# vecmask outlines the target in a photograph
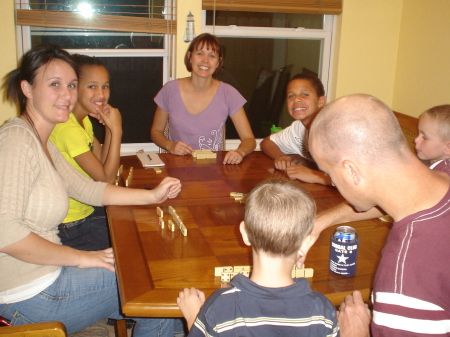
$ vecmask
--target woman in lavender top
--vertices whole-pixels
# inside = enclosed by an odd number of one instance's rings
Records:
[[[224,127],[227,117],[230,116],[242,142],[237,149],[229,151],[224,158],[223,164],[239,164],[245,156],[251,153],[256,148],[256,142],[243,107],[246,101],[238,91],[231,86],[215,79],[218,75],[223,64],[223,53],[218,39],[213,35],[206,33],[198,36],[192,41],[185,56],[185,66],[192,76],[168,82],[154,98],[157,106],[151,131],[151,138],[155,144],[173,154],[180,155],[189,155],[196,149],[209,149],[216,151],[222,149]],[[168,120],[170,125],[168,138],[163,134]]]

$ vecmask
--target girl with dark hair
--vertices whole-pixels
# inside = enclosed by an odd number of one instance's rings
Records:
[[[56,46],[42,45],[32,49],[24,55],[20,68],[8,74],[4,86],[8,99],[19,101],[21,112],[20,117],[9,120],[0,130],[0,255],[0,315],[9,320],[11,325],[17,325],[41,322],[60,321],[66,326],[68,333],[78,331],[106,317],[121,319],[114,263],[114,256],[111,248],[98,251],[81,251],[61,244],[57,234],[57,228],[68,212],[69,196],[91,205],[122,205],[159,203],[177,196],[181,188],[179,180],[167,177],[153,191],[124,188],[89,179],[78,172],[67,162],[55,146],[49,141],[49,137],[56,124],[67,121],[77,99],[77,77],[72,59],[68,53]],[[136,319],[134,336],[173,336],[173,319],[144,319]]]
[[[98,58],[76,54],[71,56],[77,65],[78,81],[78,99],[73,111],[66,122],[57,124],[51,134],[50,139],[60,151],[68,162],[82,174],[97,181],[101,181],[114,184],[120,163],[120,150],[122,134],[122,122],[119,110],[108,104],[110,93],[110,80],[108,70]],[[77,249],[86,250],[101,250],[111,246],[109,239],[108,226],[105,212],[103,207],[93,207],[71,198],[69,211],[66,217],[58,227],[61,243]],[[94,135],[93,128],[89,115],[99,119],[105,126],[105,138],[102,146]]]
[[[157,106],[151,132],[152,141],[163,149],[177,155],[188,155],[197,149],[208,149],[216,151],[225,149],[224,138],[224,129],[227,118],[231,118],[241,140],[241,143],[237,149],[229,151],[225,156],[223,164],[238,164],[256,148],[256,142],[243,107],[246,101],[234,87],[215,79],[218,75],[223,64],[223,53],[218,39],[211,34],[205,33],[196,37],[191,43],[185,55],[185,66],[192,76],[172,81],[166,84],[157,95],[155,99]],[[168,137],[164,134],[168,122],[169,126]]]

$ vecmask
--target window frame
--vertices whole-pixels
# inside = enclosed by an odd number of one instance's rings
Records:
[[[174,73],[175,62],[173,62],[171,71],[170,56],[171,50],[174,50],[175,42],[175,38],[171,38],[168,34],[164,34],[164,48],[160,49],[67,49],[65,50],[71,54],[78,53],[90,56],[107,57],[163,57],[163,75],[162,82],[165,83],[172,79],[170,75]],[[31,49],[32,42],[31,35],[31,26],[21,26],[17,25],[17,40],[18,58],[20,59],[27,51]],[[20,0],[15,7],[26,9],[29,5],[29,0]],[[88,32],[85,34],[101,34],[102,31]],[[112,32],[116,35],[121,34],[121,32]],[[165,5],[168,5],[169,0],[165,0]]]
[[[321,55],[320,56],[322,60],[319,75],[324,86],[326,94],[329,95],[330,90],[332,58],[333,54],[333,45],[335,30],[335,20],[334,15],[324,15],[323,29],[307,29],[302,27],[294,28],[266,27],[245,27],[233,25],[229,26],[220,26],[206,25],[206,10],[202,10],[202,32],[216,35],[218,37],[235,37],[258,38],[273,38],[296,39],[314,39],[322,41]]]

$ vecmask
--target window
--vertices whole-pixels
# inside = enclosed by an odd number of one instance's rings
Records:
[[[328,15],[272,13],[264,12],[245,12],[204,10],[203,15],[203,31],[218,35],[224,49],[224,68],[219,79],[236,87],[247,100],[245,109],[254,133],[258,139],[269,135],[272,124],[284,127],[291,125],[292,119],[284,108],[285,96],[285,87],[290,78],[297,73],[304,72],[314,73],[320,77],[326,90],[328,89],[332,34],[333,16]],[[227,138],[238,138],[231,122],[227,123]]]
[[[42,43],[50,43],[58,45],[70,52],[99,57],[109,70],[111,79],[111,91],[110,104],[121,111],[123,127],[122,143],[141,143],[150,142],[150,128],[156,107],[153,98],[165,82],[169,80],[171,39],[169,34],[116,31],[110,30],[47,28],[34,26],[20,26],[22,38],[22,50],[25,52],[31,48]],[[165,0],[105,0],[99,1],[91,0],[84,2],[90,5],[86,11],[103,15],[114,16],[119,19],[125,15],[137,18],[164,18],[167,14],[169,6],[165,6]],[[50,3],[44,0],[22,1],[21,8],[36,10],[49,10],[58,13],[70,13],[83,11],[78,6],[79,1],[71,0],[54,0]],[[104,134],[104,128],[94,121],[94,131],[98,139],[102,141]]]

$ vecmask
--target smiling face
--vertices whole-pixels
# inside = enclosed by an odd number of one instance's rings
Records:
[[[439,122],[438,120],[426,115],[422,115],[419,120],[419,126],[418,124],[419,134],[415,140],[415,147],[418,157],[422,160],[430,160],[432,163],[442,159],[450,158],[450,149],[449,151],[450,142],[443,140],[440,135],[439,128]]]
[[[85,65],[81,67],[78,90],[78,94],[77,111],[82,111],[86,116],[90,113],[95,113],[96,109],[102,109],[108,102],[110,95],[110,84],[109,73],[103,66],[91,65]]]
[[[295,119],[302,121],[303,125],[308,129],[317,114],[326,102],[326,97],[324,96],[319,97],[315,89],[307,79],[294,79],[288,83],[287,90],[287,106],[289,114]]]
[[[58,123],[67,121],[70,113],[73,109],[77,99],[77,77],[73,68],[67,63],[59,59],[55,59],[49,63],[42,66],[36,71],[36,75],[32,85],[25,81],[21,83],[22,90],[27,99],[26,109],[28,114],[34,118],[45,122],[52,125]]]
[[[202,77],[212,77],[214,73],[219,65],[219,55],[205,44],[203,44],[202,48],[192,52],[190,56],[190,61],[192,68],[192,73]]]

